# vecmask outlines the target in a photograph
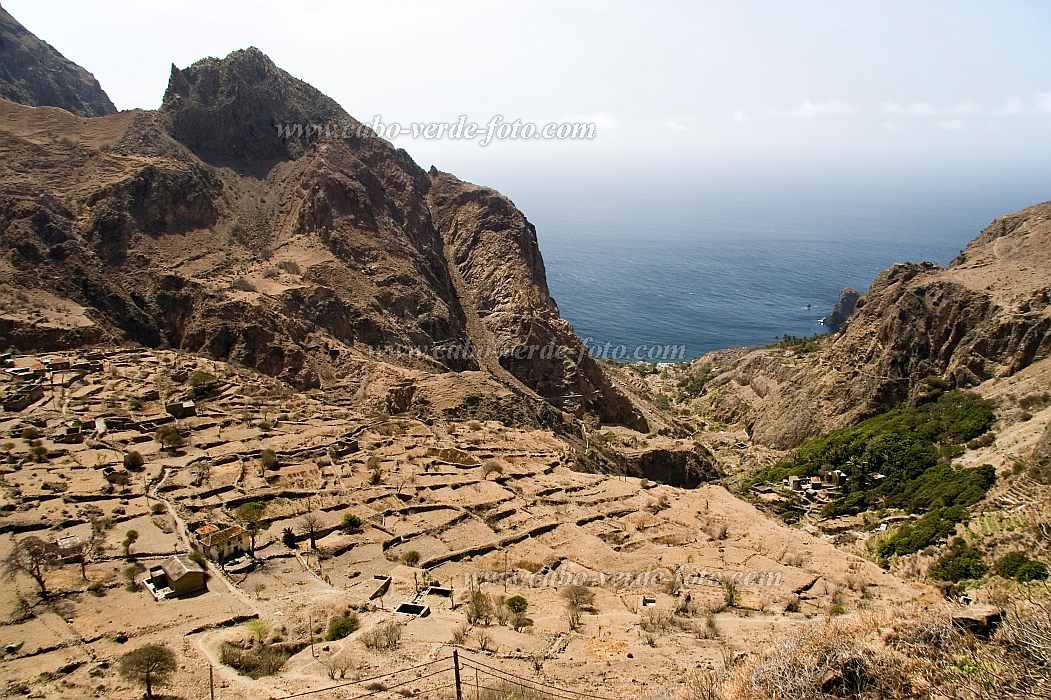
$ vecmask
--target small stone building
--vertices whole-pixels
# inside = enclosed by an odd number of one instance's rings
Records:
[[[212,523],[208,523],[197,530],[194,534],[201,548],[210,559],[218,562],[222,562],[250,551],[250,537],[244,529],[236,525],[222,526]]]
[[[152,593],[157,600],[173,597],[181,597],[191,595],[206,590],[206,576],[204,568],[184,555],[179,555],[167,559],[158,566],[152,567],[143,581],[144,586]]]

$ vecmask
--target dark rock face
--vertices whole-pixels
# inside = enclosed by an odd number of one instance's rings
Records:
[[[0,8],[0,97],[25,105],[59,107],[79,115],[92,117],[112,114],[117,110],[93,76],[87,71],[69,60],[48,44],[37,38],[2,8]]]
[[[860,296],[857,290],[850,288],[845,288],[836,303],[829,315],[825,317],[822,321],[824,325],[834,330],[837,330],[844,325],[854,313]]]
[[[629,456],[622,456],[626,473],[658,482],[682,488],[697,488],[706,483],[717,480],[721,476],[715,458],[705,449],[695,446],[689,449],[658,449],[648,450]]]
[[[173,65],[168,87],[164,95],[162,111],[170,115],[173,136],[207,161],[264,161],[294,159],[321,135],[309,127],[348,121],[348,115],[333,101],[308,84],[291,76],[277,67],[258,49],[250,48],[234,52],[224,59],[206,58],[181,71]],[[278,126],[291,128],[287,136],[278,130]]]

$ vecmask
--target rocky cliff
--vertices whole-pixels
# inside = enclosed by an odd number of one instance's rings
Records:
[[[837,330],[842,327],[855,311],[860,295],[857,290],[850,288],[845,288],[842,292],[836,303],[830,313],[822,319],[822,324],[834,330]]]
[[[718,370],[706,393],[707,410],[723,421],[744,423],[757,441],[776,447],[791,447],[812,435],[884,409],[902,400],[919,399],[934,381],[938,386],[973,387],[987,380],[1011,375],[1051,354],[1051,202],[994,220],[947,269],[928,264],[899,264],[880,274],[857,304],[857,310],[838,335],[827,337],[816,351],[805,354],[790,348],[715,353],[699,361],[711,364]]]
[[[237,362],[308,388],[355,373],[367,362],[380,361],[441,372],[481,369],[523,396],[638,427],[645,424],[586,354],[550,296],[533,227],[505,196],[435,171],[425,172],[402,150],[373,135],[324,94],[278,68],[257,49],[249,49],[172,70],[161,109],[83,119],[57,109],[32,108],[0,100],[0,155],[12,166],[0,173],[0,247],[5,253],[0,282],[27,295],[28,305],[7,312],[0,343],[60,347],[86,337],[131,340],[151,346],[179,348]],[[30,332],[60,315],[52,299],[73,307],[81,323],[67,334]],[[482,352],[446,352],[450,348],[473,348]]]
[[[31,33],[0,6],[0,97],[27,105],[60,107],[81,116],[100,116],[114,113],[116,109],[92,74],[67,59],[54,48]]]

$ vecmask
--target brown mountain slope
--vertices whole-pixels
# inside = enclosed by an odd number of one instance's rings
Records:
[[[59,107],[83,116],[101,116],[114,113],[116,109],[92,74],[67,59],[54,48],[31,33],[0,6],[0,97],[26,105]]]
[[[550,298],[532,225],[501,195],[418,167],[405,152],[364,130],[332,100],[278,68],[258,50],[250,49],[173,70],[161,110],[82,119],[51,110],[0,102],[0,153],[9,166],[0,172],[0,245],[7,258],[0,266],[0,284],[28,299],[0,313],[0,343],[35,349],[77,345],[89,340],[127,338],[153,347],[174,347],[229,359],[307,387],[355,369],[366,352],[381,350],[384,359],[435,370],[479,369],[475,355],[442,352],[449,347],[497,347],[493,355],[505,364],[481,365],[506,383],[519,382],[557,405],[586,408],[604,420],[638,424],[628,402],[612,389],[590,357],[580,358],[579,342]],[[542,343],[559,351],[509,360],[508,350]],[[278,125],[338,124],[331,134],[302,129],[279,133]],[[471,330],[465,308],[487,320]],[[65,317],[80,319],[73,329],[63,327]],[[59,313],[57,299],[76,311]]]
[[[926,377],[941,377],[952,387],[973,387],[990,378],[1008,376],[1051,354],[1051,202],[994,220],[948,268],[914,264],[899,264],[880,274],[859,302],[857,312],[840,332],[824,341],[817,351],[805,354],[787,348],[716,352],[696,362],[711,364],[718,372],[705,391],[704,410],[721,421],[743,423],[759,443],[786,448],[831,427],[844,424],[922,392]]]

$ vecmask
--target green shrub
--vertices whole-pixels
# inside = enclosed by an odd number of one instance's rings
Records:
[[[980,579],[985,575],[987,568],[982,559],[980,551],[966,543],[962,538],[954,538],[950,544],[949,548],[935,563],[931,569],[931,575],[938,580],[955,582]]]
[[[410,550],[401,555],[401,562],[408,566],[415,567],[419,563],[421,556],[419,552],[415,550]]]
[[[1049,575],[1048,567],[1043,562],[1031,560],[1018,567],[1015,573],[1015,579],[1019,582],[1023,583],[1040,580],[1047,580]]]
[[[996,441],[996,434],[990,431],[976,438],[972,439],[967,442],[967,448],[972,450],[990,446]]]
[[[343,530],[349,533],[356,532],[362,528],[363,522],[361,518],[357,515],[352,513],[346,513],[342,519],[342,526]]]
[[[126,469],[131,469],[133,470],[142,468],[144,464],[144,457],[137,451],[130,451],[123,456],[123,464]]]
[[[527,599],[520,595],[516,595],[507,599],[504,604],[512,613],[521,614],[525,613],[528,607],[528,603]]]
[[[1046,580],[1048,576],[1048,567],[1043,563],[1032,559],[1020,552],[1011,552],[1000,558],[996,563],[995,570],[998,575],[1004,578],[1013,579],[1020,582],[1025,582],[1037,580]]]
[[[204,386],[214,382],[218,379],[210,373],[202,370],[196,370],[189,375],[189,382],[191,386],[196,387]]]
[[[261,451],[260,456],[262,466],[266,469],[273,469],[278,463],[278,458],[276,453],[273,449],[267,448]]]
[[[360,628],[360,620],[356,614],[352,613],[345,616],[340,616],[332,618],[329,622],[325,637],[326,641],[336,641],[344,638],[351,634]]]

